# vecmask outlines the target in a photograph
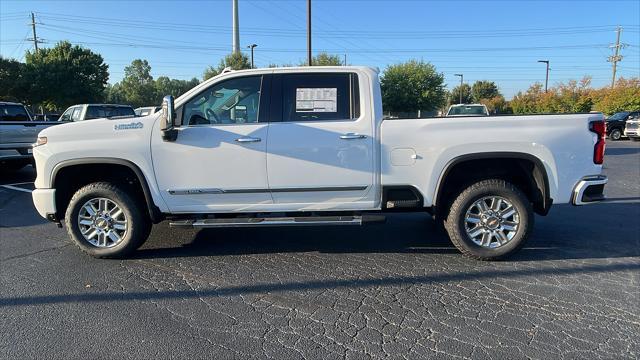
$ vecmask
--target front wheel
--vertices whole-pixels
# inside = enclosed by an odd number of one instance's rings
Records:
[[[68,234],[85,253],[97,258],[111,258],[122,257],[134,251],[145,242],[151,230],[151,223],[144,211],[144,207],[127,193],[114,184],[103,182],[98,182],[84,186],[75,193],[69,203],[65,216],[65,222]]]
[[[616,141],[620,140],[622,136],[622,134],[621,130],[616,128],[612,130],[609,136],[611,140]]]
[[[464,189],[457,197],[451,206],[445,225],[450,238],[454,245],[466,256],[480,260],[495,260],[503,258],[519,250],[525,243],[533,228],[534,216],[532,207],[526,196],[517,187],[510,183],[499,179],[493,179],[480,181]]]

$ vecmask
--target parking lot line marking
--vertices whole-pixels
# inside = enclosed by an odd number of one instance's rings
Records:
[[[32,190],[26,189],[25,189],[18,187],[10,185],[2,185],[2,187],[12,190],[13,190],[30,193],[32,192]]]
[[[4,184],[10,186],[23,185],[30,184],[34,184],[34,182],[19,182],[21,183],[18,183]]]

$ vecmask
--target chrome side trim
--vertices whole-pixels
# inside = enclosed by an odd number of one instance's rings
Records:
[[[200,189],[168,189],[167,192],[172,195],[190,195],[213,194],[236,194],[259,193],[266,193],[271,192],[275,193],[294,192],[316,192],[339,191],[362,191],[367,189],[367,186],[342,186],[338,187],[328,187],[306,188],[287,188],[265,189],[220,189],[216,188]]]
[[[574,189],[572,199],[572,204],[578,206],[595,203],[599,201],[587,202],[583,202],[582,199],[584,193],[589,186],[596,185],[602,185],[607,184],[608,180],[607,176],[603,175],[595,175],[593,176],[589,176],[582,179],[577,183]]]
[[[172,195],[189,195],[210,194],[222,194],[224,191],[220,189],[184,189],[176,190],[170,189],[166,191]]]

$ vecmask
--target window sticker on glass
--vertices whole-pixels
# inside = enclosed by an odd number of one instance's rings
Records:
[[[296,88],[296,112],[337,112],[337,88]]]

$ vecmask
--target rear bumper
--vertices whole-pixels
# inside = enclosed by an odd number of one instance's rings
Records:
[[[608,183],[608,178],[604,175],[596,175],[592,176],[588,176],[581,179],[574,188],[572,196],[572,204],[578,206],[599,202],[605,199],[604,192],[604,186]]]
[[[32,191],[32,197],[34,205],[39,214],[43,217],[51,221],[60,221],[56,217],[55,189],[36,189]]]

